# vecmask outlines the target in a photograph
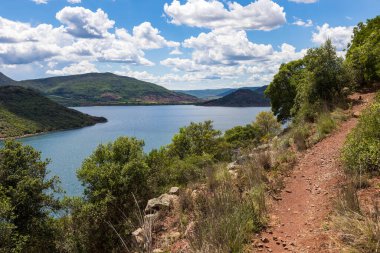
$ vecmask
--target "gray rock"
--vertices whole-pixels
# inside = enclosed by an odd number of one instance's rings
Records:
[[[145,212],[148,213],[153,213],[162,210],[166,210],[171,208],[173,199],[175,197],[174,195],[164,194],[160,196],[160,197],[152,199],[149,200],[145,209]]]
[[[143,244],[145,240],[144,237],[144,230],[141,228],[139,228],[133,232],[132,233],[133,236],[135,240],[138,244]]]
[[[180,189],[179,187],[171,187],[170,191],[169,189],[169,194],[172,195],[177,195],[178,197]]]

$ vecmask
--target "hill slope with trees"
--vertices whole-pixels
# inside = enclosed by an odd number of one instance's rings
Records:
[[[174,92],[155,84],[124,76],[121,76],[110,73],[89,73],[87,74],[73,75],[21,81],[5,82],[0,81],[0,85],[16,85],[24,87],[36,89],[53,100],[61,104],[68,106],[95,105],[108,105],[131,104],[185,104],[198,102],[197,98],[186,94]]]
[[[218,99],[212,100],[200,104],[198,105],[207,106],[214,106],[235,107],[259,107],[270,106],[270,100],[264,97],[265,96],[261,93],[247,89],[239,89],[223,97]]]
[[[50,131],[70,129],[93,125],[99,122],[105,122],[107,119],[100,117],[94,117],[72,109],[67,108],[45,97],[41,94],[34,90],[17,86],[0,86],[0,138],[21,136],[25,135],[34,134]]]

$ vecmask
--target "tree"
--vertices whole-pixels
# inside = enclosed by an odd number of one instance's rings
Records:
[[[259,131],[261,138],[262,139],[266,139],[271,138],[277,135],[281,129],[281,125],[280,124],[276,119],[273,113],[271,112],[267,112],[263,111],[258,114],[254,123],[253,124],[254,128],[256,126]]]
[[[212,121],[206,121],[202,123],[194,123],[192,122],[189,126],[180,128],[180,131],[173,137],[172,142],[169,146],[171,153],[181,159],[191,155],[198,155],[200,156],[204,154],[216,155],[218,149],[218,145],[221,140],[221,133],[219,130],[215,130],[212,125]]]
[[[134,138],[124,137],[120,137],[114,142],[103,145],[99,145],[92,155],[83,162],[82,166],[77,172],[79,180],[81,180],[84,187],[84,203],[82,208],[75,208],[83,213],[73,215],[76,217],[83,217],[85,224],[90,224],[87,233],[89,246],[88,244],[87,249],[91,252],[111,252],[112,250],[121,248],[121,241],[117,234],[124,235],[132,231],[133,218],[132,214],[136,207],[135,202],[135,197],[142,209],[150,195],[150,188],[147,183],[147,176],[149,170],[145,160],[145,155],[143,151],[144,142]]]
[[[14,141],[6,141],[3,148],[0,149],[0,226],[1,233],[0,242],[0,249],[9,252],[25,251],[32,252],[55,252],[54,239],[55,241],[53,220],[51,214],[59,209],[59,202],[53,195],[59,191],[57,186],[58,178],[54,177],[47,179],[47,169],[48,161],[42,161],[40,153],[29,146],[23,146],[19,143]]]
[[[276,115],[278,120],[283,122],[290,119],[293,115],[292,114],[292,109],[293,109],[297,92],[297,86],[300,85],[305,77],[305,68],[303,60],[292,61],[286,64],[282,64],[280,68],[278,73],[275,75],[273,80],[265,91],[265,95],[270,98],[271,102],[272,112]]]
[[[255,144],[260,141],[258,140],[259,136],[259,131],[258,127],[251,124],[249,124],[245,126],[237,126],[233,128],[226,131],[224,135],[224,139],[225,138],[227,142],[231,144],[233,148],[236,148],[245,147],[251,144]]]
[[[380,80],[380,16],[370,19],[365,23],[360,22],[354,29],[354,34],[346,56],[347,61],[354,71],[356,81],[360,85],[364,85],[372,83]]]

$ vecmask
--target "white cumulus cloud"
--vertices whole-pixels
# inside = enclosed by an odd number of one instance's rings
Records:
[[[290,2],[301,3],[309,4],[318,2],[318,0],[289,0]]]
[[[291,24],[298,26],[309,27],[313,26],[313,21],[311,19],[303,20],[295,17],[294,19],[296,20]]]
[[[74,63],[59,70],[49,70],[45,73],[52,75],[72,75],[79,74],[90,73],[99,72],[95,65],[94,64],[87,61],[82,61],[78,63]]]
[[[34,3],[39,4],[47,4],[48,2],[48,0],[32,0]]]
[[[243,6],[236,2],[228,2],[227,9],[221,1],[215,0],[210,1],[206,0],[187,0],[186,4],[181,4],[179,0],[173,0],[172,4],[164,4],[164,11],[170,20],[170,22],[176,25],[185,25],[193,27],[209,28],[210,29],[226,28],[250,30],[271,30],[277,28],[286,23],[286,15],[283,8],[271,0],[258,0],[247,5]]]
[[[319,45],[323,43],[328,39],[331,39],[332,43],[336,46],[338,50],[342,50],[346,48],[348,44],[351,40],[351,37],[353,33],[353,27],[351,26],[347,26],[349,27],[344,26],[330,27],[330,25],[326,23],[321,26],[317,26],[317,31],[312,33],[312,41],[317,44]]]
[[[63,24],[66,26],[66,31],[76,37],[85,38],[100,38],[109,35],[108,30],[114,27],[115,22],[109,19],[107,14],[103,10],[99,9],[95,12],[92,12],[91,10],[80,7],[65,7],[60,11],[56,14],[56,18]]]
[[[67,0],[68,3],[75,4],[81,3],[81,0]]]

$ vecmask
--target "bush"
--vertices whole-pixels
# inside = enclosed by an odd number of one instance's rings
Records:
[[[330,134],[336,127],[336,122],[334,121],[329,113],[322,113],[318,118],[316,123],[317,135],[317,139],[319,140],[323,139],[326,135]]]
[[[359,120],[358,124],[350,134],[347,139],[343,149],[342,155],[348,172],[355,174],[359,174],[367,172],[372,173],[380,173],[380,103],[375,103],[363,113]]]
[[[259,130],[257,126],[255,126],[248,124],[250,125],[242,126],[237,126],[233,128],[226,131],[224,135],[224,137],[227,143],[231,144],[232,148],[243,148],[253,144],[256,144],[260,141],[258,140],[259,134]]]
[[[260,134],[260,141],[265,142],[266,142],[270,139],[279,134],[281,129],[281,123],[277,122],[276,118],[272,112],[267,112],[263,111],[265,112],[260,112],[256,117],[255,121],[253,124],[254,127],[257,128]]]

